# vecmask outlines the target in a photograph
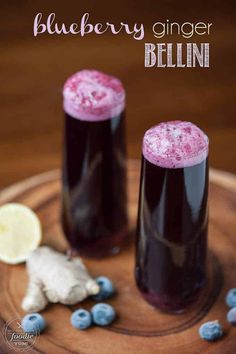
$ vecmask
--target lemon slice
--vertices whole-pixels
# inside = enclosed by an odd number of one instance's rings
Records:
[[[14,203],[10,203],[4,205],[0,207],[0,260],[5,262],[9,264],[16,264],[24,262],[27,258],[29,253],[34,250],[38,247],[41,241],[42,237],[41,225],[39,220],[36,214],[29,208],[21,204]]]

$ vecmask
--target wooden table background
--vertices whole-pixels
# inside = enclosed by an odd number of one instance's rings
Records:
[[[190,120],[202,127],[210,137],[211,145],[211,163],[213,167],[236,173],[235,154],[236,143],[235,86],[236,33],[235,28],[235,1],[200,1],[196,2],[178,1],[127,1],[123,0],[114,2],[104,1],[60,1],[12,1],[1,2],[1,28],[0,35],[2,47],[0,61],[2,69],[0,91],[1,98],[0,153],[0,188],[31,175],[52,169],[60,166],[63,116],[61,106],[62,101],[61,94],[62,85],[67,76],[82,68],[96,68],[118,76],[123,82],[127,91],[127,126],[128,154],[130,158],[140,158],[142,135],[147,128],[163,120],[175,119]],[[85,11],[90,13],[92,23],[109,21],[117,24],[121,21],[131,23],[144,23],[146,31],[145,41],[158,42],[150,33],[151,25],[158,20],[163,21],[167,18],[171,21],[204,21],[213,23],[211,37],[190,38],[191,42],[210,41],[210,68],[178,69],[144,68],[144,41],[136,41],[126,35],[92,35],[82,38],[78,36],[50,36],[44,35],[34,38],[32,32],[33,20],[36,13],[41,12],[45,15],[55,11],[59,21],[70,23],[79,20]],[[168,37],[159,40],[165,42],[186,42],[182,37]]]

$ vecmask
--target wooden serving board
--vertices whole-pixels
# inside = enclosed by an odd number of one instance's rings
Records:
[[[114,298],[107,300],[117,309],[118,319],[109,327],[105,328],[93,327],[86,331],[79,331],[70,326],[70,315],[73,310],[81,306],[90,309],[93,304],[92,300],[87,300],[81,305],[70,307],[59,305],[51,305],[43,313],[48,324],[46,331],[38,338],[32,347],[28,349],[27,353],[38,353],[61,354],[69,353],[92,354],[173,354],[210,354],[236,354],[236,328],[230,326],[226,320],[227,307],[224,300],[227,290],[232,287],[236,287],[236,177],[227,173],[211,170],[210,199],[210,220],[209,235],[208,286],[198,303],[184,314],[176,315],[165,314],[153,308],[142,299],[134,283],[134,249],[133,242],[124,250],[119,255],[99,260],[84,260],[93,276],[104,275],[109,277],[113,280],[118,292]],[[36,176],[1,191],[0,204],[13,201],[23,203],[34,209],[42,221],[44,237],[43,243],[54,247],[62,251],[66,250],[68,246],[62,234],[59,217],[60,199],[60,180],[59,171],[53,171]],[[27,275],[24,265],[10,266],[0,262],[0,324],[3,331],[5,324],[15,318],[22,317],[24,313],[21,308],[21,303],[27,284]],[[129,161],[128,176],[130,228],[132,236],[136,221],[139,177],[139,171],[140,167],[138,161]],[[198,335],[198,328],[202,322],[217,319],[224,325],[225,336],[219,341],[214,343],[208,343],[200,339]],[[4,336],[0,336],[0,353],[10,353],[14,352],[5,341]]]

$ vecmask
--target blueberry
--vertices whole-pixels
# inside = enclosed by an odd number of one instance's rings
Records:
[[[108,278],[103,276],[100,276],[95,279],[100,288],[100,290],[98,294],[93,296],[93,299],[96,301],[102,301],[108,298],[112,295],[113,295],[115,291],[112,283]]]
[[[38,333],[42,332],[45,328],[46,327],[46,323],[42,315],[41,315],[37,313],[30,313],[32,314],[27,314],[22,320],[21,324],[23,329],[25,332],[34,333]]]
[[[230,309],[227,314],[227,318],[228,322],[235,326],[236,326],[236,307],[234,307]]]
[[[226,302],[229,307],[236,307],[236,288],[231,288],[233,289],[229,290],[226,296]]]
[[[220,338],[223,334],[223,332],[222,327],[218,321],[210,321],[201,325],[199,329],[199,334],[202,339],[209,341],[214,341]]]
[[[81,309],[74,311],[71,316],[71,322],[72,326],[78,329],[82,330],[86,329],[91,326],[92,322],[92,317],[89,311],[88,311],[84,309]]]
[[[112,323],[116,316],[115,310],[114,309],[111,305],[103,303],[99,303],[95,305],[94,305],[91,310],[93,320],[95,324],[102,326],[106,326]]]

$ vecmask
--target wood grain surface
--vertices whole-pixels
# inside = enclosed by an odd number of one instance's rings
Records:
[[[42,0],[28,1],[28,0],[1,1],[1,26],[0,37],[3,48],[0,59],[1,77],[0,94],[1,98],[0,113],[0,188],[22,179],[60,166],[63,119],[61,90],[65,79],[75,71],[85,68],[95,68],[118,76],[123,82],[127,92],[127,135],[128,153],[130,158],[140,158],[142,137],[146,129],[161,121],[177,119],[190,120],[202,127],[210,137],[210,160],[212,167],[236,173],[235,155],[236,147],[236,130],[235,107],[236,98],[235,79],[236,41],[235,20],[236,2],[232,0],[223,1],[179,1],[171,0],[165,1],[121,0],[117,1],[101,0],[98,4],[95,0],[79,1],[48,1]],[[203,21],[213,23],[211,35],[207,37],[189,38],[191,42],[210,42],[210,68],[174,69],[144,68],[144,43],[149,41],[154,43],[158,41],[151,33],[152,24],[167,19],[180,22],[188,21],[193,22]],[[43,35],[35,38],[32,31],[33,19],[37,12],[42,12],[45,16],[52,12],[56,13],[58,20],[67,23],[78,22],[85,11],[90,13],[92,23],[109,21],[118,24],[122,21],[131,24],[144,23],[146,31],[145,40],[136,41],[123,34],[115,36],[107,34],[100,36],[92,34],[83,38],[76,36],[57,36]],[[159,41],[167,42],[187,42],[182,37],[168,36]]]
[[[236,329],[227,324],[226,317],[227,307],[224,300],[227,290],[235,285],[236,253],[235,231],[236,223],[235,219],[236,205],[236,176],[213,170],[211,171],[210,202],[209,253],[208,266],[208,284],[197,304],[182,315],[172,315],[163,313],[153,308],[142,299],[134,283],[134,251],[133,242],[117,256],[105,258],[100,260],[84,259],[92,275],[106,275],[114,281],[118,291],[116,296],[108,301],[116,308],[119,317],[110,327],[104,328],[95,327],[83,332],[73,329],[69,322],[70,315],[73,310],[81,306],[90,309],[93,304],[93,300],[87,300],[81,305],[70,307],[56,304],[48,307],[44,312],[48,326],[45,333],[41,335],[27,353],[65,354],[69,353],[90,354],[151,354],[165,354],[169,353],[184,354],[234,354],[236,350]],[[62,234],[59,219],[60,197],[60,176],[58,170],[36,176],[9,187],[2,192],[0,198],[0,204],[12,201],[24,203],[34,209],[42,221],[44,234],[43,243],[53,246],[62,251],[67,250],[67,244]],[[0,321],[1,331],[5,329],[6,322],[18,317],[22,317],[24,313],[21,308],[21,303],[27,283],[27,275],[24,265],[10,266],[0,263]],[[139,175],[139,161],[129,161],[128,178],[130,230],[132,236],[136,221]],[[216,343],[206,343],[198,337],[198,327],[205,320],[220,320],[224,328],[224,337]],[[2,336],[0,336],[0,354],[14,353]]]

